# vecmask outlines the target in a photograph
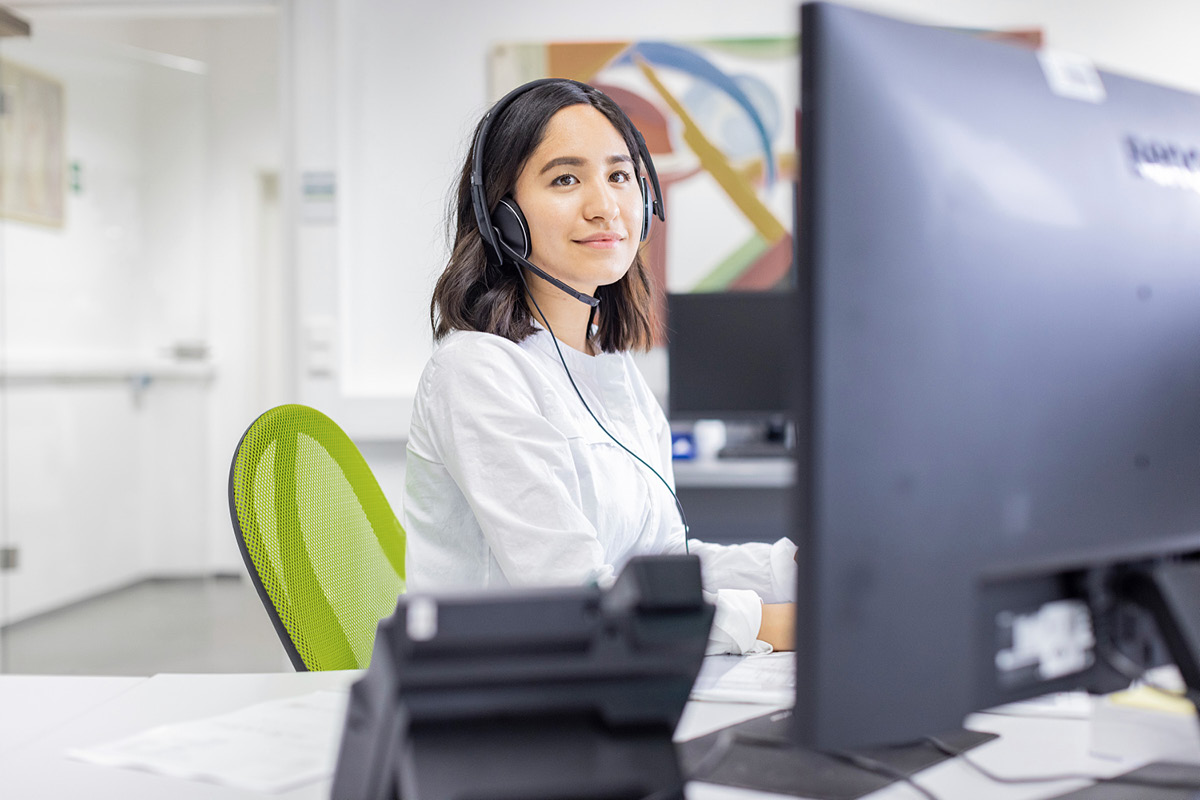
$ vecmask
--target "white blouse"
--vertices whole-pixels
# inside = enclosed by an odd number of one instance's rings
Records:
[[[422,374],[414,403],[407,457],[403,520],[407,536],[407,579],[409,591],[510,586],[609,584],[633,555],[684,553],[684,529],[673,499],[661,481],[612,441],[590,416],[573,389],[548,332],[540,330],[519,344],[492,334],[456,331],[443,339]],[[794,544],[784,538],[773,544],[717,545],[691,540],[687,549],[700,556],[705,590],[717,609],[708,652],[765,652],[771,648],[755,638],[761,623],[761,603],[793,601],[795,589]],[[587,355],[560,344],[576,386],[604,427],[673,485],[669,423],[628,353]]]

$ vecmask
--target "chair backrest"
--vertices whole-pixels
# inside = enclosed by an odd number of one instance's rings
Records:
[[[267,411],[250,426],[236,448],[229,474],[229,510],[243,559],[296,670],[356,669],[368,667],[378,621],[394,611],[399,595],[405,590],[405,533],[363,457],[348,436],[329,417],[304,405],[283,405]]]

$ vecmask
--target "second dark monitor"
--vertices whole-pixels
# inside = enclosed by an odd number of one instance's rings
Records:
[[[669,413],[673,421],[716,419],[731,421],[782,421],[791,408],[787,372],[781,365],[791,362],[785,351],[796,340],[789,332],[795,326],[796,302],[792,291],[687,293],[668,295]]]

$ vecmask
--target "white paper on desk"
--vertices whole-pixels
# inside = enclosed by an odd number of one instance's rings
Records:
[[[784,652],[741,656],[712,656],[706,657],[691,693],[692,700],[747,703],[770,705],[787,705],[794,702],[795,680],[795,653]]]
[[[117,741],[68,751],[70,757],[97,764],[140,769],[181,778],[208,781],[261,792],[279,792],[332,776],[348,695],[344,692],[320,691],[301,696],[261,703],[230,713],[194,721],[157,727]]]

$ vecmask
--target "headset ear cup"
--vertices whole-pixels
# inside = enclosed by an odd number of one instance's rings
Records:
[[[648,237],[652,222],[653,212],[653,203],[646,177],[643,175],[640,179],[640,185],[643,203],[643,214],[640,240],[644,242]]]
[[[519,207],[511,196],[504,196],[492,213],[491,220],[495,231],[500,239],[523,258],[528,258],[531,251],[531,245],[528,225]]]

